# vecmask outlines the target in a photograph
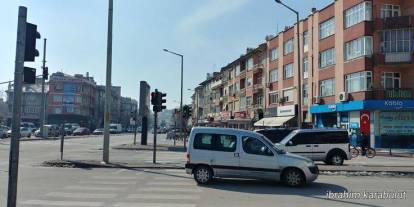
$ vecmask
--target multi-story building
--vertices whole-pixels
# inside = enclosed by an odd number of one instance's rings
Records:
[[[113,123],[121,123],[121,87],[119,86],[112,86],[111,95],[111,103],[110,118],[110,122]],[[97,93],[96,100],[97,100],[96,104],[98,113],[96,114],[97,124],[98,127],[103,127],[104,125],[105,100],[106,88],[104,85],[99,85],[96,87]]]
[[[41,103],[42,94],[41,79],[37,77],[35,84],[24,84],[22,90],[22,97],[21,104],[22,102],[21,114],[21,118],[22,122],[31,122],[36,125],[40,125],[40,116],[42,104]],[[13,99],[14,89],[11,84],[6,92],[7,94],[7,121],[8,125],[12,125],[11,124],[13,105]],[[45,93],[48,94],[48,84],[45,84]]]
[[[295,126],[297,113],[302,113],[302,123],[316,127],[341,127],[355,130],[370,136],[371,145],[377,147],[414,147],[414,101],[413,97],[414,79],[414,0],[337,0],[320,10],[312,9],[308,17],[274,36],[268,36],[264,45],[250,51],[221,70],[214,78],[222,80],[221,84],[214,84],[212,77],[201,84],[205,91],[223,87],[223,95],[229,99],[218,104],[222,117],[230,117],[227,126],[247,128],[253,125],[229,124],[242,117],[253,121],[256,126]],[[296,31],[299,27],[299,52],[298,49]],[[299,85],[301,85],[300,101],[297,91]],[[300,65],[301,79],[298,78],[298,65]],[[203,108],[203,117],[210,113]],[[296,106],[301,101],[301,110]],[[204,100],[210,94],[204,93]],[[248,59],[253,55],[253,60]]]
[[[82,126],[93,128],[95,128],[97,123],[95,117],[96,112],[95,108],[96,100],[96,83],[93,78],[88,75],[84,76],[79,74],[73,76],[65,74],[61,72],[57,72],[50,75],[47,114],[48,112],[48,123],[55,124],[60,124],[64,122],[69,123],[78,123]]]
[[[3,98],[0,98],[0,124],[2,125],[6,124],[6,119],[8,112],[8,107],[6,101],[3,100]]]
[[[129,127],[130,127],[130,122],[131,114],[135,114],[137,111],[137,105],[138,105],[137,101],[131,98],[127,97],[121,97],[121,108],[120,112],[121,122],[120,122],[125,129]]]

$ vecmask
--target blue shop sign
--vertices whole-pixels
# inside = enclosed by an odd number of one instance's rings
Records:
[[[369,101],[364,101],[364,105],[365,109],[372,109],[391,110],[412,109],[414,109],[414,100],[367,100]]]
[[[364,101],[349,101],[351,102],[341,103],[332,104],[320,105],[315,105],[311,106],[310,111],[312,113],[328,113],[342,111],[353,111],[360,110],[364,109]]]
[[[314,114],[321,113],[327,113],[347,111],[357,111],[365,109],[388,110],[394,110],[409,109],[414,110],[414,100],[368,100],[366,101],[353,101],[342,103],[331,104],[321,105],[314,105],[310,107],[310,112]]]

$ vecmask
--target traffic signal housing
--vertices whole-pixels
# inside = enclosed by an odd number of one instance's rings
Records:
[[[46,68],[43,68],[43,78],[44,80],[48,80],[48,75],[49,75],[48,71],[48,67],[44,67]]]
[[[153,111],[156,112],[160,112],[165,109],[166,109],[166,106],[162,104],[166,103],[166,99],[163,98],[166,97],[167,94],[161,92],[156,89],[154,93],[153,91],[151,94],[151,103],[153,106]]]
[[[26,33],[25,48],[25,52],[24,61],[32,62],[35,61],[35,57],[37,57],[39,56],[39,52],[36,48],[36,39],[40,39],[41,38],[40,34],[37,30],[37,25],[29,23],[26,23]]]
[[[25,67],[24,66],[23,77],[23,83],[26,84],[35,84],[36,78],[36,70],[35,68]]]

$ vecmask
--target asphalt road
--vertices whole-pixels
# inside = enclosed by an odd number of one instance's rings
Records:
[[[414,183],[412,178],[372,177],[321,176],[313,183],[302,188],[290,188],[277,183],[249,180],[218,180],[207,186],[198,186],[191,177],[185,174],[183,170],[163,170],[137,169],[133,170],[121,169],[88,169],[54,168],[42,167],[38,165],[45,160],[59,159],[59,139],[50,141],[31,141],[21,142],[21,148],[18,195],[18,206],[112,206],[117,207],[130,206],[157,207],[234,206],[363,206],[411,206],[414,201]],[[77,139],[68,139],[65,143],[66,158],[100,160],[101,156],[102,137],[86,137]],[[0,140],[0,206],[6,206],[7,190],[7,178],[9,145],[8,140]],[[382,192],[384,191],[390,192],[399,191],[404,199],[329,199],[327,194],[339,196],[342,192],[365,193]],[[111,150],[111,160],[125,162],[142,159],[152,160],[152,151],[147,151]],[[132,143],[132,135],[124,135],[111,137],[111,146]],[[183,159],[181,153],[160,152],[160,158],[164,161]],[[164,140],[161,135],[160,140]]]

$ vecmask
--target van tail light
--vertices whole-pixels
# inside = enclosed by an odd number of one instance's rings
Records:
[[[191,163],[190,162],[190,153],[187,152],[186,155],[187,160],[187,164]]]

